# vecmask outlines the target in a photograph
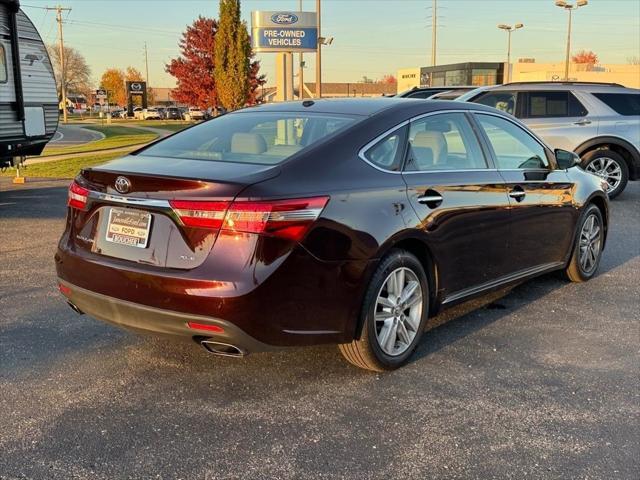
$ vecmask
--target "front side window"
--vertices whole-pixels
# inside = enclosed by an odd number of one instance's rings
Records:
[[[178,133],[145,149],[142,154],[165,157],[227,162],[266,164],[277,164],[301,150],[346,127],[355,122],[355,118],[350,116],[303,113],[275,112],[271,113],[247,111],[221,116]]]
[[[395,130],[384,137],[364,152],[364,157],[371,163],[385,170],[392,171],[400,171],[404,150],[406,131],[406,126]]]
[[[514,115],[516,106],[516,96],[515,92],[501,91],[496,92],[488,92],[482,95],[473,101],[477,103],[492,107],[507,113]]]
[[[544,147],[524,130],[508,120],[490,115],[476,114],[476,117],[487,136],[494,153],[498,168],[503,170],[526,169],[545,169],[549,166]]]
[[[0,46],[0,83],[6,83],[7,81],[8,76],[7,71],[6,56],[4,47],[1,43]]]
[[[572,93],[557,91],[555,92],[529,92],[528,97],[526,113],[526,117],[531,118],[560,117],[574,117],[588,115],[585,108]]]
[[[481,149],[471,127],[463,113],[443,113],[422,118],[411,123],[409,134],[409,147],[407,152],[406,171],[416,171],[459,170],[486,168],[486,163]]]
[[[592,93],[596,98],[603,102],[617,113],[624,116],[640,116],[640,94],[636,93]]]

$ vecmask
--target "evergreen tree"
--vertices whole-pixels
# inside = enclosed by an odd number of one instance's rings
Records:
[[[214,49],[215,66],[214,76],[218,97],[222,105],[229,110],[239,109],[245,105],[250,89],[250,75],[251,71],[250,58],[252,54],[246,23],[240,20],[240,0],[220,0],[220,16]]]

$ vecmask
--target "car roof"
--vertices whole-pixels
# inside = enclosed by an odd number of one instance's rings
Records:
[[[232,113],[240,113],[260,111],[265,112],[295,112],[335,114],[362,116],[372,116],[380,113],[405,110],[411,111],[412,116],[439,110],[456,109],[493,111],[494,109],[477,104],[456,102],[447,100],[435,100],[387,97],[370,98],[322,99],[315,99],[265,104],[240,110]]]
[[[513,82],[507,84],[485,87],[483,91],[500,91],[505,90],[514,91],[512,90],[521,91],[525,90],[530,91],[551,91],[555,90],[560,91],[583,91],[599,93],[639,93],[640,90],[626,87],[622,85],[616,84],[593,82]]]

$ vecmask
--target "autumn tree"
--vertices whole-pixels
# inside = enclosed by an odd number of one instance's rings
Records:
[[[64,46],[65,73],[64,80],[62,77],[62,69],[60,59],[60,51],[57,45],[49,45],[47,48],[52,64],[58,89],[58,97],[61,98],[61,87],[64,81],[66,88],[67,95],[72,93],[88,95],[92,88],[91,81],[91,71],[83,55],[77,50],[71,47]]]
[[[218,100],[216,92],[214,76],[214,52],[215,40],[218,24],[214,19],[199,16],[183,33],[179,45],[181,55],[166,65],[166,72],[176,78],[177,85],[172,95],[175,100],[184,104],[196,106],[201,109],[214,108],[218,107]]]
[[[102,75],[100,83],[100,87],[107,90],[108,97],[108,101],[110,104],[125,105],[126,101],[125,78],[125,74],[121,69],[111,68],[105,71]]]
[[[246,23],[240,20],[240,0],[220,0],[220,16],[214,49],[214,77],[218,97],[222,105],[227,109],[231,110],[240,108],[245,105],[250,88],[249,79],[251,68],[250,64],[251,48]]]
[[[571,59],[573,63],[580,64],[585,64],[594,65],[598,63],[598,56],[592,51],[581,50],[577,53],[573,55]]]
[[[173,97],[179,102],[205,109],[219,107],[222,103],[218,94],[216,74],[216,45],[219,40],[219,23],[214,19],[199,16],[186,30],[182,35],[179,45],[181,55],[166,65],[166,71],[176,78],[177,87],[173,92]],[[260,65],[259,61],[251,61],[253,54],[248,47],[246,60],[249,65],[245,90],[244,100],[233,108],[247,104],[257,104],[257,92],[260,86],[265,83],[265,76],[259,74]]]
[[[397,80],[396,77],[391,74],[387,74],[382,77],[379,81],[379,83],[387,85],[393,85],[397,84]]]

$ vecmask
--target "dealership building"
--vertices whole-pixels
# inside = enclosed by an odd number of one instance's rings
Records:
[[[414,87],[425,86],[453,86],[470,85],[479,86],[499,84],[504,83],[507,63],[475,62],[463,63],[425,67],[417,67],[398,70],[397,75],[397,93],[401,92]],[[616,83],[633,88],[640,88],[640,65],[624,64],[570,64],[569,79],[574,81]],[[561,81],[564,76],[564,63],[536,63],[535,59],[529,58],[522,58],[511,65],[510,81]]]

